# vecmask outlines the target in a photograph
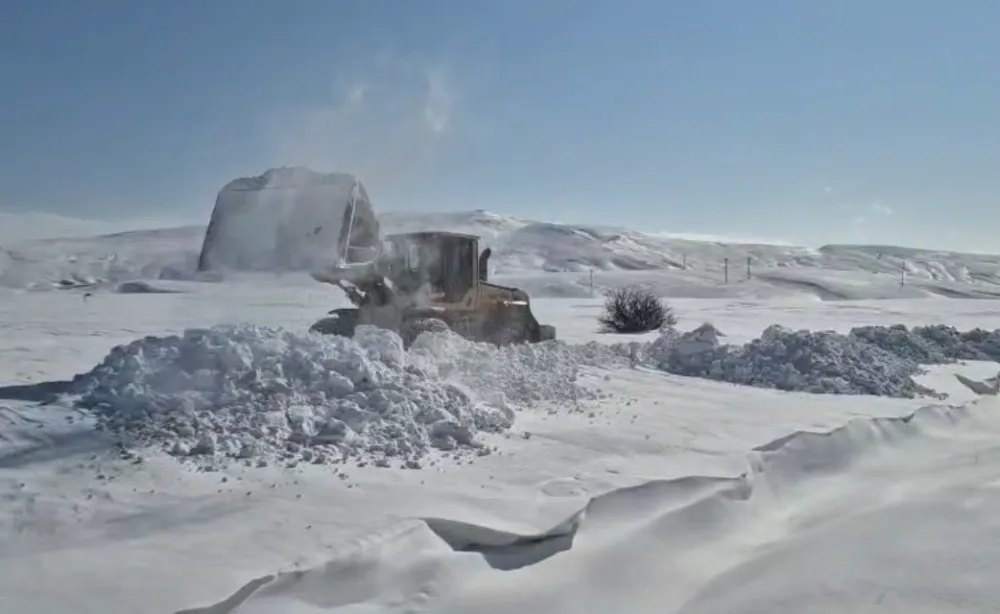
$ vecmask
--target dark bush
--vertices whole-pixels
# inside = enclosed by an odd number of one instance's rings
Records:
[[[674,328],[677,322],[677,318],[669,307],[656,295],[648,289],[635,286],[627,286],[609,291],[605,303],[605,312],[599,318],[600,326],[605,332],[624,333],[636,333]]]

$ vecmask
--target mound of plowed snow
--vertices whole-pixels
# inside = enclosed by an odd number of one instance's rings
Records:
[[[407,353],[396,333],[364,326],[353,339],[292,332],[247,325],[190,330],[179,336],[149,337],[113,349],[101,364],[75,380],[80,405],[92,411],[105,429],[118,433],[127,446],[156,445],[177,456],[208,460],[239,459],[248,464],[355,461],[360,463],[418,465],[433,448],[461,455],[490,453],[480,434],[502,432],[512,426],[518,408],[545,402],[573,411],[582,401],[599,399],[602,393],[582,387],[578,381],[583,367],[625,367],[643,359],[669,373],[787,391],[908,397],[935,394],[913,381],[923,364],[966,358],[1000,358],[1000,331],[959,332],[945,327],[866,327],[845,335],[831,332],[793,331],[772,325],[760,338],[739,347],[721,344],[718,331],[708,324],[687,333],[668,333],[650,345],[570,345],[560,342],[502,347],[473,343],[449,332],[421,334]]]
[[[148,337],[113,349],[101,364],[78,379],[82,394],[79,403],[95,411],[103,427],[121,434],[132,443],[159,444],[174,455],[246,459],[262,463],[278,459],[288,462],[347,459],[386,461],[393,457],[413,464],[430,449],[478,448],[477,431],[508,429],[513,419],[511,412],[481,403],[458,385],[406,363],[400,338],[387,330],[362,328],[355,339],[304,334],[246,325],[189,330],[180,336]]]
[[[476,436],[481,432],[500,432],[512,426],[516,406],[535,401],[595,397],[577,385],[576,378],[581,364],[606,364],[622,356],[615,349],[594,345],[577,348],[557,343],[503,349],[472,343],[452,334],[426,334],[417,339],[411,354],[404,352],[399,336],[387,330],[361,326],[353,339],[292,332],[248,325],[188,330],[181,336],[148,337],[113,349],[100,365],[76,379],[80,405],[94,412],[103,428],[118,433],[127,446],[157,445],[175,456],[205,459],[242,459],[248,464],[342,461],[349,459],[383,465],[394,459],[414,467],[433,448],[478,454],[490,452]]]
[[[889,327],[873,326],[853,328],[850,335],[864,340],[896,354],[910,359],[922,364],[943,364],[960,360],[987,360],[1000,361],[1000,330],[989,331],[979,328],[963,332],[951,326],[940,325],[919,326],[909,329],[901,324]]]
[[[694,330],[683,333],[669,332],[650,344],[644,353],[649,362],[667,372],[765,388],[816,393],[857,394],[910,398],[934,393],[913,380],[924,364],[940,364],[961,360],[1000,360],[1000,330],[988,331],[980,329],[964,332],[945,326],[927,326],[908,329],[903,325],[858,327],[846,335],[829,331],[793,331],[777,325],[771,326],[758,338],[742,346],[724,345],[719,342],[720,332],[708,323]]]

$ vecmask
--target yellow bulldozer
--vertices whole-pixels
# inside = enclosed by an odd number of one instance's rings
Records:
[[[377,238],[377,222],[373,221],[359,234],[353,205],[347,209],[341,233],[340,260],[336,265],[311,273],[316,280],[341,287],[354,306],[333,310],[310,327],[313,332],[351,337],[358,325],[372,325],[398,332],[407,348],[421,332],[450,330],[467,339],[501,345],[542,342],[555,339],[555,327],[539,324],[532,312],[528,295],[523,290],[488,282],[489,247],[479,252],[479,236],[445,231],[428,231],[389,235],[379,242]],[[358,235],[365,237],[361,245],[351,245]]]

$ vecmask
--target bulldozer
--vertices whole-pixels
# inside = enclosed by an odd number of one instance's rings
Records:
[[[346,210],[341,235],[340,259],[334,265],[311,273],[315,280],[339,286],[345,293],[354,307],[335,309],[310,327],[313,332],[351,337],[358,325],[371,325],[397,332],[407,349],[421,332],[448,330],[473,341],[504,345],[542,342],[555,339],[555,327],[539,323],[532,312],[528,295],[521,289],[491,283],[488,279],[489,248],[479,251],[480,236],[446,231],[426,231],[387,235],[383,240],[377,240],[377,222],[371,221],[364,233],[357,233],[354,203]],[[362,245],[352,245],[352,237],[359,235],[365,237]]]

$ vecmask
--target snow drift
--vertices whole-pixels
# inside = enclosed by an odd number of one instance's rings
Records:
[[[952,451],[949,484],[960,509],[972,509],[970,496],[981,506],[995,489],[982,490],[983,475],[969,474],[961,484],[953,480],[962,445],[948,439],[985,425],[995,432],[996,422],[985,422],[987,412],[974,406],[958,408],[930,406],[896,419],[858,419],[827,432],[797,432],[758,446],[749,454],[743,475],[692,475],[609,489],[584,501],[568,517],[545,530],[526,533],[432,517],[417,517],[355,541],[352,547],[317,565],[257,577],[217,604],[185,610],[183,614],[307,612],[345,608],[376,612],[416,609],[443,613],[478,612],[666,612],[705,613],[834,611],[989,611],[996,603],[982,546],[983,531],[995,533],[981,524],[958,523],[917,485],[935,481],[942,468],[921,460],[921,444]],[[947,529],[936,545],[947,549],[947,566],[932,560],[944,551],[914,547],[913,530],[925,536]],[[838,484],[824,480],[832,476],[845,476]],[[830,577],[836,577],[838,590],[830,591]],[[854,472],[869,479],[847,479]]]
[[[224,269],[256,271],[301,270],[313,268],[336,260],[341,232],[350,203],[354,200],[356,217],[352,229],[352,238],[368,246],[378,237],[378,225],[364,186],[352,175],[344,173],[321,173],[300,167],[284,167],[269,170],[259,176],[233,180],[220,190],[206,231],[198,265],[199,270]]]

